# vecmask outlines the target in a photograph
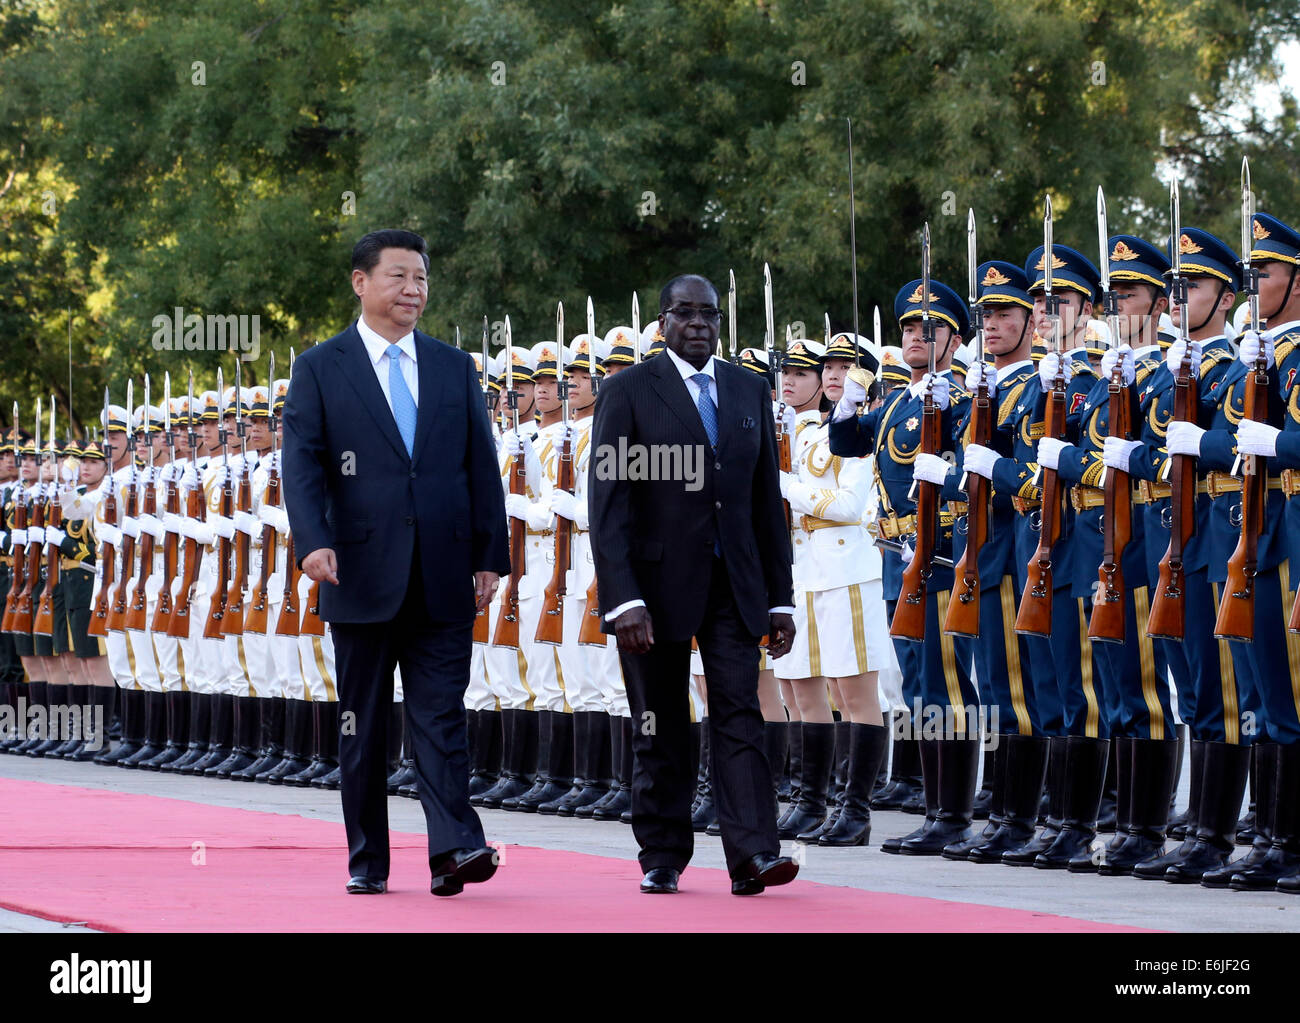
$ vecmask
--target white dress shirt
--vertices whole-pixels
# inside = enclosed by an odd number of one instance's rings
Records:
[[[715,371],[715,357],[711,356],[702,368],[698,369],[684,360],[669,348],[665,347],[662,354],[668,356],[674,366],[681,375],[692,401],[698,407],[701,387],[701,383],[691,378],[703,372],[708,378],[709,395],[716,409],[718,405],[718,395]],[[606,614],[606,621],[613,621],[630,608],[646,606],[644,600],[634,599],[618,606]],[[776,607],[769,610],[770,614],[783,613],[793,615],[795,609],[791,607]]]
[[[367,325],[363,317],[358,317],[357,328],[373,366],[381,389],[391,411],[393,406],[389,386],[389,369],[388,349],[393,343],[384,338]],[[418,406],[418,377],[414,333],[410,332],[396,342],[402,352],[399,362],[401,373],[414,402]]]

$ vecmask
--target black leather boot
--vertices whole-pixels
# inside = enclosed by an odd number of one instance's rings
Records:
[[[835,825],[842,809],[844,793],[847,782],[848,766],[851,749],[851,723],[837,720],[834,724],[834,747],[832,777],[828,789],[827,814],[821,825],[804,834],[797,836],[797,840],[811,844],[819,841],[822,835],[830,831]]]
[[[397,755],[397,767],[387,780],[387,790],[390,795],[397,794],[402,786],[411,784],[416,777],[413,745],[411,737],[409,713],[404,702],[401,706],[400,722],[397,730],[400,744]]]
[[[1187,853],[1165,870],[1164,879],[1172,883],[1199,883],[1206,872],[1225,865],[1234,847],[1236,826],[1248,777],[1251,747],[1218,742],[1206,742],[1196,838]],[[1148,877],[1135,867],[1134,877]]]
[[[823,831],[818,838],[818,845],[836,847],[868,845],[871,831],[870,796],[889,740],[888,729],[884,726],[856,724],[849,725],[849,755],[845,770],[846,783],[840,811],[833,827]]]
[[[257,777],[255,781],[275,785],[284,784],[285,779],[305,769],[309,764],[312,745],[312,704],[305,700],[288,698],[285,709],[284,758],[268,772]]]
[[[802,740],[801,721],[790,721],[787,725],[787,751],[785,775],[782,798],[787,804],[787,810],[798,801],[798,782],[802,758]]]
[[[311,755],[305,767],[300,771],[284,776],[283,784],[294,787],[308,787],[313,777],[327,773],[331,769],[327,763],[324,754],[326,746],[326,732],[328,728],[328,704],[314,700],[310,705],[311,722],[310,727],[310,743]]]
[[[711,748],[709,720],[706,716],[700,723],[700,750],[696,792],[692,812],[692,829],[697,832],[702,832],[717,819],[716,809],[712,794],[711,763]]]
[[[562,806],[568,807],[582,798],[588,783],[585,772],[591,760],[591,712],[574,712],[570,715],[572,719],[572,744],[573,758],[568,770],[572,770],[573,784],[564,794],[555,799],[538,804],[537,813],[544,815],[558,815]],[[570,808],[568,816],[573,815]]]
[[[217,766],[228,757],[234,742],[234,697],[226,693],[212,696],[211,729],[205,754],[187,767],[182,769],[177,773],[196,775],[203,775],[208,768]]]
[[[521,810],[520,801],[530,797],[546,786],[551,765],[551,718],[553,711],[534,711],[538,723],[536,769],[530,787],[524,792],[506,798],[501,801],[500,809],[513,812]],[[570,787],[566,785],[560,794]]]
[[[832,769],[834,734],[834,724],[802,722],[803,743],[800,788],[800,799],[791,815],[786,817],[784,827],[778,827],[778,838],[783,839],[794,839],[813,831],[824,821],[827,811],[827,795]]]
[[[63,754],[64,759],[76,762],[90,761],[102,751],[107,750],[109,743],[107,732],[108,718],[111,708],[107,702],[113,695],[116,689],[105,686],[88,685],[83,687],[84,694],[84,707],[88,716],[84,718],[82,726],[83,738],[71,751]]]
[[[188,743],[188,731],[190,715],[189,701],[192,694],[185,691],[174,691],[163,694],[166,720],[164,747],[158,755],[140,764],[142,770],[161,771],[164,765],[169,765],[180,759],[186,751]]]
[[[913,730],[913,723],[908,713],[902,712],[898,717],[892,745],[891,783],[872,800],[871,808],[875,810],[901,810],[905,803],[913,803],[924,795],[919,745],[919,741]]]
[[[129,769],[135,769],[162,753],[166,742],[166,705],[165,694],[161,692],[147,692],[142,694],[145,699],[145,720],[144,731],[145,741],[137,751],[131,756],[119,761],[117,766]]]
[[[187,726],[188,741],[182,755],[169,763],[160,765],[159,770],[164,773],[183,773],[185,769],[206,754],[211,731],[211,719],[213,702],[215,697],[210,694],[193,692],[189,694],[189,720]]]
[[[539,765],[541,769],[532,787],[514,800],[503,801],[503,808],[529,813],[536,813],[542,804],[556,802],[574,788],[575,778],[574,772],[573,733],[574,720],[572,713],[544,711],[539,722]],[[512,802],[514,806],[506,806],[507,802]]]
[[[1100,864],[1106,856],[1120,849],[1128,839],[1133,819],[1132,809],[1134,789],[1133,768],[1133,737],[1115,736],[1110,741],[1110,751],[1107,767],[1107,776],[1114,770],[1116,775],[1116,797],[1114,831],[1112,838],[1105,844],[1104,851],[1095,851],[1090,847],[1079,852],[1069,863],[1068,870],[1077,873],[1096,873]]]
[[[531,788],[537,753],[537,716],[535,712],[515,708],[501,711],[504,736],[502,768],[497,782],[492,788],[471,800],[478,799],[476,805],[491,809],[500,809],[503,799],[520,797]]]
[[[977,863],[999,863],[1006,852],[1023,847],[1033,836],[1048,761],[1048,738],[1043,736],[1028,736],[1012,733],[1003,736],[1001,740],[1006,746],[1004,776],[1006,780],[1002,819],[992,837],[969,850],[967,860]]]
[[[84,726],[83,721],[88,701],[86,691],[89,687],[78,684],[69,683],[63,687],[62,705],[68,708],[66,719],[69,730],[56,735],[51,728],[51,737],[55,739],[55,743],[39,755],[54,759],[61,759],[74,750],[83,742]]]
[[[24,740],[10,751],[17,755],[25,755],[48,740],[49,736],[49,687],[47,681],[29,681],[20,695],[25,697],[30,720],[19,721],[20,728],[24,731]],[[31,713],[38,708],[40,713],[35,716]]]
[[[472,712],[470,728],[470,756],[471,770],[469,790],[472,805],[475,798],[489,791],[499,781],[504,745],[504,724],[501,710]]]
[[[234,717],[235,743],[228,758],[220,764],[205,771],[205,775],[226,779],[252,764],[256,758],[256,752],[261,731],[261,699],[249,696],[236,697]]]
[[[995,748],[985,753],[984,770],[991,772],[987,780],[991,796],[988,807],[987,822],[981,830],[972,832],[966,837],[945,846],[941,854],[944,858],[955,860],[966,860],[972,849],[993,837],[1002,821],[1005,807],[1007,782],[1005,769],[1007,745],[1005,734],[998,734]]]
[[[1161,849],[1146,859],[1134,865],[1132,875],[1141,879],[1163,879],[1167,868],[1187,855],[1195,845],[1205,757],[1205,741],[1193,739],[1189,741],[1189,801],[1182,842],[1173,849],[1166,852]]]
[[[1103,783],[1101,801],[1098,809],[1096,829],[1098,834],[1115,834],[1119,827],[1119,812],[1118,769],[1121,758],[1124,754],[1117,744],[1122,737],[1112,736],[1106,764],[1106,771]]]
[[[617,730],[612,735],[616,764],[616,786],[610,789],[610,794],[595,805],[592,814],[593,820],[618,821],[624,812],[631,809],[631,781],[633,765],[633,725],[631,717],[611,717],[611,727]]]
[[[1070,735],[1067,739],[1064,769],[1062,825],[1050,846],[1035,857],[1032,865],[1041,869],[1065,869],[1074,858],[1091,853],[1091,845],[1097,834],[1096,823],[1104,786],[1110,744],[1108,740]]]
[[[774,795],[777,801],[777,817],[781,817],[780,806],[780,789],[785,776],[787,760],[789,727],[788,722],[768,722],[764,721],[764,750],[773,783]]]
[[[1257,745],[1252,747],[1252,756],[1250,762],[1248,789],[1249,793],[1247,811],[1243,817],[1238,821],[1235,842],[1240,845],[1253,847],[1258,836],[1257,822],[1258,782],[1254,751],[1258,749]]]
[[[982,778],[980,787],[976,793],[972,814],[974,820],[987,820],[991,814],[993,798],[993,785],[995,772],[996,754],[996,749],[985,749],[982,760]]]
[[[1221,889],[1230,887],[1231,878],[1239,871],[1259,865],[1266,859],[1273,842],[1273,820],[1269,810],[1274,793],[1277,771],[1277,745],[1270,742],[1257,742],[1252,748],[1250,762],[1254,777],[1256,806],[1253,830],[1255,837],[1252,847],[1243,857],[1225,862],[1223,866],[1208,870],[1202,875],[1201,882],[1202,886]]]
[[[143,708],[138,698],[144,694],[136,690],[117,688],[117,695],[120,738],[117,746],[110,751],[106,741],[103,751],[93,759],[95,764],[115,766],[118,761],[136,752],[142,743],[138,729],[143,726],[142,713],[137,725],[137,711]]]
[[[791,783],[790,760],[790,722],[787,720],[779,722],[765,722],[765,724],[779,724],[784,730],[784,735],[780,748],[780,763],[772,765],[774,773],[777,777],[777,792],[778,804],[788,802],[790,797]],[[781,812],[778,807],[778,818]]]
[[[1176,784],[1179,749],[1177,741],[1141,739],[1130,739],[1132,768],[1131,773],[1129,819],[1125,840],[1115,849],[1106,848],[1096,871],[1103,876],[1130,876],[1135,866],[1162,853],[1165,841],[1170,793]]]
[[[594,819],[597,809],[618,798],[621,783],[618,777],[618,765],[621,764],[623,734],[619,718],[609,716],[609,740],[611,780],[605,794],[593,803],[576,808],[574,816],[583,819]]]
[[[933,826],[938,805],[938,781],[939,777],[937,740],[923,740],[919,741],[917,750],[921,767],[923,806],[930,808],[920,826],[906,835],[890,837],[881,844],[881,851],[892,854],[900,853],[903,841],[917,841]]]
[[[1231,877],[1229,887],[1237,891],[1273,891],[1281,879],[1300,871],[1300,744],[1277,745],[1272,757],[1275,762],[1272,785],[1267,804],[1263,800],[1264,788],[1262,774],[1266,767],[1265,761],[1259,761],[1256,769],[1262,773],[1257,788],[1257,829],[1261,829],[1261,816],[1267,814],[1269,823],[1268,832],[1271,842],[1263,858],[1255,864],[1243,864]]]
[[[12,725],[6,724],[0,731],[0,754],[6,754],[10,752],[11,747],[16,747],[21,731],[21,723],[18,716],[18,707],[14,684],[6,681],[0,681],[0,701],[6,706],[12,708],[13,716]]]
[[[969,838],[980,753],[979,738],[946,737],[935,741],[938,775],[937,790],[938,806],[927,814],[932,823],[921,835],[901,841],[899,852],[904,855],[937,856],[950,844],[962,842]],[[924,748],[932,741],[922,739],[924,757]]]
[[[341,774],[338,758],[340,735],[340,723],[341,711],[340,704],[336,702],[323,704],[324,710],[323,716],[325,728],[322,738],[323,746],[322,757],[324,769],[309,780],[308,785],[325,790],[338,790],[341,784]]]
[[[281,736],[283,732],[283,721],[282,712],[278,722],[275,718],[276,702],[271,698],[249,698],[254,709],[257,726],[250,748],[253,758],[246,766],[229,774],[232,780],[252,782],[257,773],[274,767],[282,758]]]
[[[1004,853],[1002,862],[1007,865],[1030,866],[1039,854],[1051,846],[1060,830],[1063,822],[1066,787],[1066,758],[1069,736],[1051,736],[1049,740],[1046,783],[1047,788],[1039,808],[1039,818],[1045,817],[1043,825],[1036,835],[1021,847]]]

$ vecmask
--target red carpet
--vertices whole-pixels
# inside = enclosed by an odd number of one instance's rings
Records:
[[[497,878],[449,900],[430,896],[424,835],[394,833],[390,894],[379,897],[352,897],[344,894],[346,852],[343,825],[287,815],[219,807],[173,799],[0,778],[0,907],[48,919],[121,932],[556,931],[565,932],[902,931],[1008,932],[1119,931],[1131,929],[1054,915],[801,882],[749,899],[731,897],[725,871],[692,867],[684,876],[677,897],[649,898],[635,891],[640,872],[635,861],[520,846],[507,846]]]

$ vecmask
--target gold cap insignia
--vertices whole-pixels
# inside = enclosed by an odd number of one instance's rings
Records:
[[[280,396],[287,395],[287,391],[288,387],[287,384],[282,383],[276,387],[276,393],[277,397]]]
[[[789,348],[789,354],[796,355],[803,355],[807,353],[805,347],[801,342],[797,342]]]
[[[1138,259],[1138,253],[1133,250],[1123,240],[1118,240],[1115,245],[1110,257],[1111,261],[1129,261]]]
[[[982,283],[983,286],[996,286],[1008,284],[1011,279],[1000,271],[996,266],[990,266],[987,271]]]
[[[1188,235],[1182,234],[1179,240],[1179,254],[1196,254],[1200,253],[1204,250],[1192,241]]]
[[[525,365],[526,361],[518,350],[512,347],[511,358],[512,365]]]
[[[1053,253],[1053,269],[1058,269],[1063,268],[1068,264],[1061,258]],[[1035,267],[1036,270],[1044,270],[1045,252],[1036,264]]]
[[[1262,240],[1270,237],[1270,232],[1265,229],[1260,221],[1256,219],[1253,225],[1253,236],[1255,240]]]
[[[919,284],[907,300],[909,304],[919,304],[923,302],[922,289]],[[938,301],[932,290],[929,295],[929,299],[932,304]]]

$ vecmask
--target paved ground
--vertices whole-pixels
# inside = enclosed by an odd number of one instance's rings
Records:
[[[875,813],[871,847],[851,849],[804,847],[801,877],[822,883],[1052,913],[1119,924],[1182,931],[1300,931],[1300,899],[1280,894],[1251,894],[1049,871],[884,855],[877,849],[883,838],[907,833],[919,824],[920,818],[896,813]],[[342,821],[338,793],[166,775],[0,755],[0,776],[186,799],[218,805]],[[492,811],[481,812],[488,840],[634,859],[637,849],[630,828],[625,825]],[[423,817],[418,802],[396,796],[389,800],[392,829],[422,833]],[[0,930],[69,930],[64,925],[0,911]],[[695,862],[703,866],[724,867],[720,839],[698,835]],[[344,870],[344,851],[340,848],[340,877]]]

